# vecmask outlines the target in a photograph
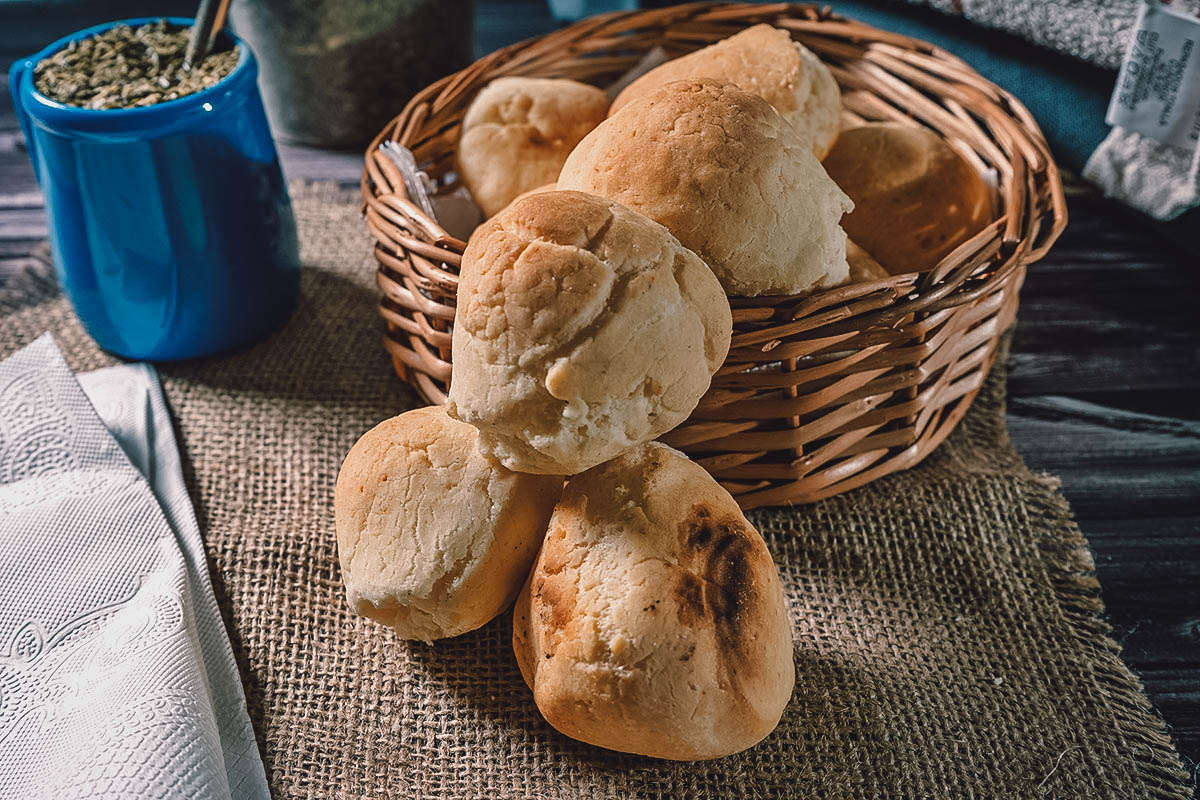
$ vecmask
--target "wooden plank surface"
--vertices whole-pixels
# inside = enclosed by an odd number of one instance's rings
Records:
[[[1032,468],[1057,475],[1093,548],[1105,601],[1125,660],[1137,672],[1170,726],[1190,769],[1200,757],[1200,405],[1200,335],[1196,257],[1173,249],[1152,228],[1102,199],[1078,194],[1070,198],[1071,224],[1050,255],[1028,272],[1010,366],[1009,429],[1015,446]],[[27,263],[43,245],[46,219],[6,91],[0,94],[0,276]],[[483,52],[545,30],[551,25],[543,2],[477,2],[477,49]],[[361,154],[281,146],[281,156],[288,178],[358,183]]]
[[[1023,292],[1010,366],[1008,427],[1015,447],[1032,468],[1056,474],[1094,553],[1104,598],[1124,660],[1141,676],[1148,693],[1171,728],[1188,768],[1194,771],[1200,755],[1200,400],[1200,335],[1196,257],[1173,249],[1149,226],[1100,198],[1074,195],[1070,202],[1070,225],[1045,260],[1031,268]]]

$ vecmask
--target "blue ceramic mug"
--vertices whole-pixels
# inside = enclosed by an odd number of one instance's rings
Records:
[[[10,89],[48,212],[53,258],[58,279],[87,331],[103,348],[126,358],[161,360],[188,358],[227,350],[265,335],[287,319],[295,305],[299,286],[299,261],[295,222],[257,85],[257,63],[247,46],[226,33],[239,47],[238,65],[220,82],[195,94],[154,105],[130,109],[92,110],[60,104],[35,91],[33,76],[35,64],[71,43],[121,24],[138,26],[154,19],[130,19],[85,29],[59,40],[11,67]],[[189,27],[190,19],[171,18],[171,23]]]

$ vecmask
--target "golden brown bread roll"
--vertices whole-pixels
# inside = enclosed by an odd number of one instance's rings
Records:
[[[554,191],[557,189],[556,184],[552,182],[528,190],[523,192],[513,199],[512,203],[531,195]]]
[[[889,274],[881,264],[852,240],[847,238],[847,260],[849,267],[849,276],[843,285],[873,281],[888,278]]]
[[[356,442],[341,467],[335,490],[335,519],[340,565],[349,603],[359,613],[393,627],[402,638],[429,641],[479,628],[508,606],[525,579],[562,486],[561,478],[515,474],[477,452],[475,428],[450,418],[441,406],[410,411],[380,423]]]
[[[461,136],[456,155],[460,174],[464,183],[486,216],[492,216],[524,192],[554,182],[566,157],[579,141],[605,117],[608,106],[608,96],[598,88],[567,79],[504,77],[492,81],[475,97],[464,116]]]
[[[838,135],[841,106],[840,91],[831,73],[818,57],[802,45],[792,40],[787,32],[764,23],[753,26],[703,49],[664,63],[639,78],[618,94],[609,111],[610,116],[632,101],[650,95],[670,82],[689,79],[708,78],[759,96],[772,105],[811,146],[817,158],[823,158]]]
[[[671,83],[651,95],[633,101],[599,125],[570,154],[559,177],[558,188],[589,192],[618,202],[662,224],[709,265],[730,295],[793,294],[840,283],[846,278],[845,235],[837,223],[852,206],[793,128],[763,99],[732,86],[702,79]]]
[[[745,518],[733,498],[700,467],[666,445],[650,442],[570,480],[554,513],[540,554],[514,609],[514,652],[539,709],[550,724],[568,736],[611,749],[670,759],[708,759],[732,754],[754,745],[774,730],[792,693],[794,681],[791,629],[776,568],[761,536]]]
[[[947,254],[991,222],[991,191],[977,171],[935,133],[925,128],[893,123],[874,123],[843,131],[823,163],[829,174],[854,202],[854,210],[842,219],[842,225],[849,237],[868,252],[892,274],[930,270]]]
[[[447,406],[450,415],[479,427],[481,447],[514,471],[572,475],[605,461],[625,449],[654,438],[683,422],[696,406],[728,351],[732,328],[730,305],[712,271],[662,226],[618,204],[579,192],[553,191],[526,195],[476,230],[463,254],[452,345],[454,373]]]

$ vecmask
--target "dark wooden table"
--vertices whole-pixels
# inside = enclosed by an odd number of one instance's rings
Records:
[[[1137,672],[1170,727],[1191,771],[1200,757],[1200,325],[1197,256],[1171,249],[1159,234],[1127,212],[1084,192],[1070,196],[1070,225],[1051,253],[1031,269],[1024,289],[1010,368],[1009,428],[1016,447],[1032,468],[1058,475],[1094,552],[1104,597],[1125,661]],[[46,218],[7,93],[0,91],[0,278],[26,264],[46,236]],[[516,4],[477,3],[477,51],[486,52],[552,26],[544,3],[529,1]],[[280,151],[288,178],[358,183],[361,154],[322,151],[282,145]],[[0,70],[19,52],[0,53]]]

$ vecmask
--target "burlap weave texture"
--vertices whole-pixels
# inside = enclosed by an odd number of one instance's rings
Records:
[[[285,330],[255,347],[228,356],[159,368],[178,429],[218,596],[234,643],[273,790],[278,798],[926,798],[1187,798],[1190,784],[1162,724],[1108,636],[1089,551],[1052,479],[1030,473],[1010,447],[1004,425],[1004,383],[998,367],[960,428],[921,466],[811,507],[753,512],[780,568],[794,623],[797,689],[780,726],[765,742],[741,755],[708,763],[677,764],[605,752],[561,737],[540,719],[512,658],[508,614],[478,632],[430,646],[400,642],[387,630],[351,615],[343,599],[333,536],[332,490],[341,458],[363,431],[416,402],[395,375],[381,345],[369,244],[354,194],[325,185],[292,187],[306,268],[301,306]],[[74,369],[114,363],[87,338],[51,279],[23,274],[0,289],[0,356],[51,330]]]

